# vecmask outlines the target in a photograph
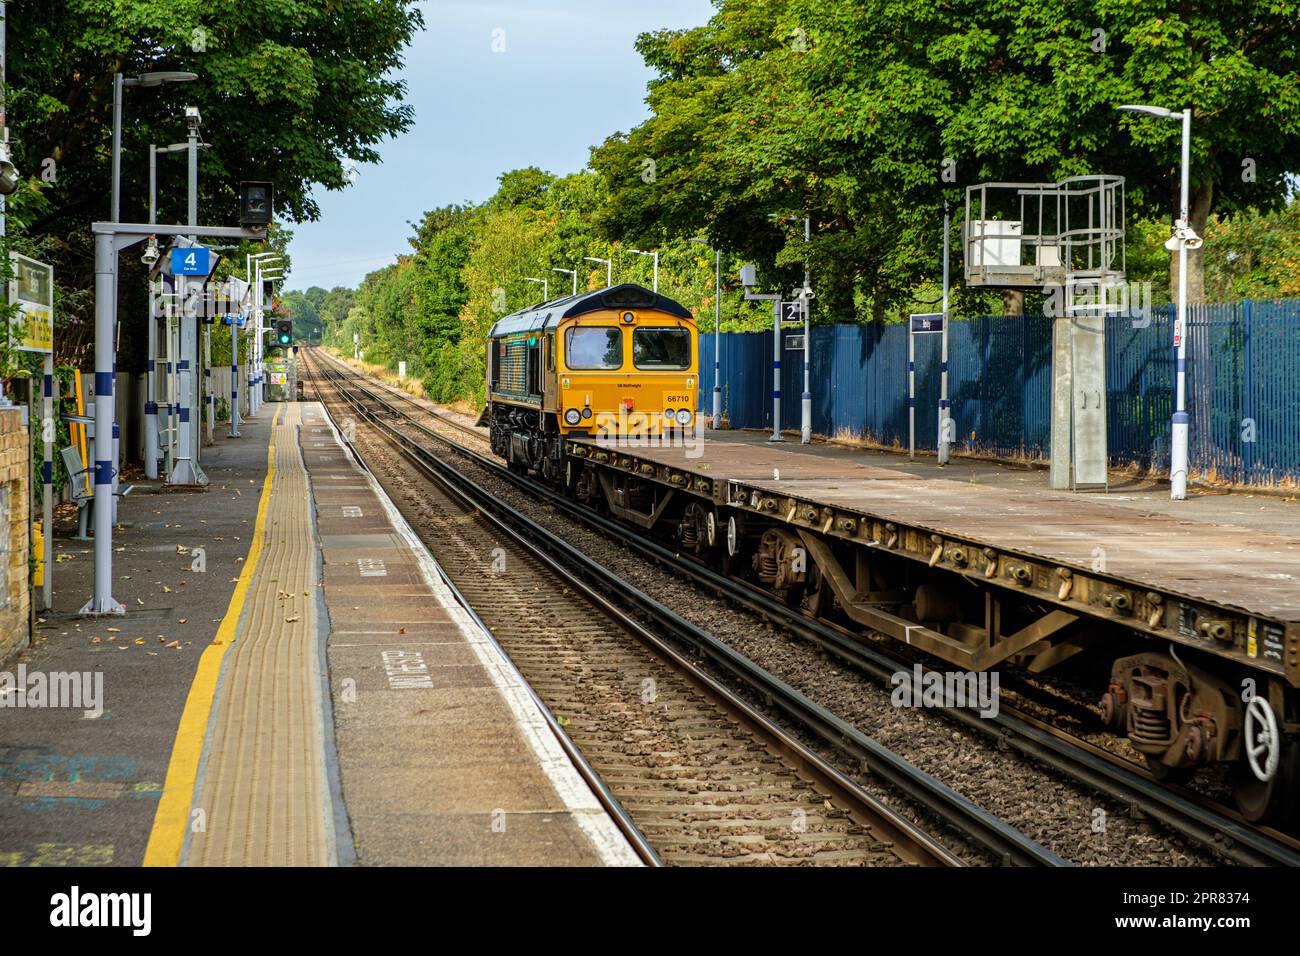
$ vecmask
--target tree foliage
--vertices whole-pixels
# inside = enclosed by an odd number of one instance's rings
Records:
[[[655,75],[648,88],[649,119],[594,146],[587,170],[559,178],[532,167],[503,174],[497,193],[480,205],[436,210],[425,215],[401,264],[366,277],[348,323],[393,322],[375,336],[376,356],[415,359],[435,398],[473,397],[481,394],[483,336],[497,316],[537,299],[538,288],[524,277],[548,278],[554,298],[567,280],[555,268],[578,268],[580,289],[603,285],[603,268],[583,257],[614,258],[614,279],[650,283],[650,262],[630,250],[659,250],[661,290],[682,300],[704,324],[721,294],[723,328],[765,328],[771,312],[741,302],[733,277],[740,262],[757,262],[763,289],[788,292],[802,281],[805,260],[811,266],[815,321],[893,320],[939,303],[944,203],[952,207],[953,275],[960,278],[964,187],[986,181],[1052,182],[1071,176],[1106,172],[1127,178],[1130,278],[1154,283],[1157,302],[1177,280],[1163,245],[1177,211],[1180,129],[1178,123],[1116,110],[1126,102],[1193,109],[1191,218],[1207,245],[1191,257],[1191,296],[1216,298],[1294,294],[1300,253],[1300,205],[1289,199],[1300,153],[1300,0],[1237,0],[1216,4],[1119,0],[716,0],[716,14],[702,27],[643,34],[636,47]],[[991,311],[998,297],[954,283],[955,314]],[[722,290],[713,281],[714,247],[722,249]],[[811,242],[789,217],[812,219]],[[395,302],[410,302],[402,317],[389,309]]]
[[[377,162],[379,143],[408,128],[414,119],[394,70],[423,18],[411,0],[65,0],[8,4],[7,114],[16,163],[27,179],[11,203],[9,233],[17,245],[55,263],[63,304],[57,341],[72,354],[88,343],[89,312],[84,309],[94,276],[89,223],[110,218],[111,148],[113,74],[134,76],[163,70],[197,73],[197,82],[123,90],[121,219],[148,222],[148,146],[185,141],[184,106],[197,105],[203,117],[202,136],[213,145],[200,153],[200,221],[228,225],[236,220],[236,184],[241,180],[267,180],[275,184],[275,214],[297,222],[318,217],[312,187],[345,188],[349,164]],[[184,154],[158,157],[158,221],[185,221]],[[145,283],[136,255],[122,256],[123,341],[129,345],[141,327],[142,304],[126,297]]]

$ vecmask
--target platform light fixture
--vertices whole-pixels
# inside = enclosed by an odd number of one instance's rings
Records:
[[[1186,410],[1187,250],[1201,247],[1202,240],[1191,227],[1189,219],[1189,178],[1191,123],[1192,113],[1190,106],[1180,112],[1157,106],[1125,103],[1117,108],[1121,111],[1144,114],[1163,119],[1180,121],[1182,125],[1180,175],[1180,214],[1166,248],[1178,252],[1179,272],[1177,310],[1173,333],[1173,344],[1176,354],[1176,384],[1174,409],[1171,424],[1171,461],[1170,466],[1171,500],[1184,500],[1186,496],[1188,470],[1189,418]]]
[[[612,258],[584,257],[584,261],[590,261],[605,264],[607,271],[607,281],[606,288],[612,287]]]
[[[630,253],[642,256],[653,256],[653,272],[652,291],[657,293],[657,289],[659,269],[659,250],[645,251],[634,249],[628,249]]]
[[[569,275],[572,280],[572,295],[577,296],[577,291],[578,271],[574,269],[553,268],[551,271]]]
[[[549,302],[549,281],[544,278],[525,277],[523,281],[527,282],[541,284],[543,287],[543,302]]]

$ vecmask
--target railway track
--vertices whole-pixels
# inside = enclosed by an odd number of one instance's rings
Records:
[[[486,494],[406,432],[413,424],[378,396],[316,359],[308,361],[317,379],[317,396],[330,408],[371,424],[387,443],[457,500],[458,506],[435,505],[452,517],[447,531],[427,531],[426,512],[433,506],[426,495],[412,521],[421,532],[448,538],[428,541],[449,574],[551,710],[565,718],[565,729],[645,835],[672,862],[955,863],[958,859],[780,728],[638,622],[645,619],[692,651],[706,656],[797,719],[951,823],[962,836],[998,861],[1030,865],[1061,865],[1059,857],[796,693],[647,595],[636,591],[529,519]],[[485,562],[506,534],[519,554],[497,553],[496,558],[540,574],[543,565],[568,580],[565,586],[502,589]],[[721,792],[742,795],[735,808],[753,834],[725,841],[701,857],[716,839],[718,811],[701,812]],[[656,774],[686,793],[684,809],[644,788],[646,764],[667,764]],[[792,769],[801,783],[784,804],[769,792],[775,781],[788,780]],[[495,522],[488,539],[470,540],[473,510]],[[783,756],[785,770],[769,756],[756,758],[752,741],[759,737]],[[720,772],[733,774],[753,764],[741,788],[712,779]],[[593,604],[625,634],[594,628]],[[710,699],[707,709],[680,689],[681,676]],[[590,580],[624,600],[621,608],[587,585]],[[588,604],[575,612],[566,590],[582,593]],[[717,745],[696,740],[705,731],[723,736]],[[655,712],[664,721],[648,728],[638,725]],[[719,706],[730,715],[731,724],[717,726]],[[628,705],[650,693],[654,706]],[[798,822],[793,844],[786,838],[791,820]],[[736,737],[735,720],[742,722],[749,737]],[[772,849],[755,849],[771,839],[779,841]],[[574,686],[581,686],[584,699],[572,699]],[[753,813],[766,806],[761,827]],[[880,854],[891,844],[894,860]],[[739,854],[737,844],[755,844]],[[866,830],[857,834],[847,820]],[[741,756],[739,769],[729,755]]]
[[[1243,865],[1300,866],[1300,841],[1290,834],[1248,823],[1233,810],[1207,796],[1184,788],[1171,788],[1125,759],[1005,704],[997,717],[988,720],[962,708],[946,708],[947,716],[966,727],[991,736],[1084,785],[1106,793],[1228,861]],[[592,527],[664,565],[688,573],[697,583],[779,624],[888,686],[891,675],[914,664],[865,644],[852,632],[791,608],[751,584],[714,571],[701,562],[638,535],[634,531],[579,506],[538,483],[511,472],[492,457],[458,444],[436,429],[412,421],[420,434],[448,445],[476,463]],[[399,399],[439,425],[453,429],[486,450],[487,440],[481,429],[468,426],[383,383],[367,378],[363,384],[353,383],[391,416],[400,416],[390,399]],[[357,372],[331,358],[336,367],[355,377]]]

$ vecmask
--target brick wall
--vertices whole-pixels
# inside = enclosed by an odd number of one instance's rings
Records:
[[[0,548],[0,594],[3,605],[0,609],[0,662],[29,643],[29,613],[28,514],[30,495],[29,487],[28,433],[21,423],[21,412],[17,408],[0,410],[0,531],[5,547]]]

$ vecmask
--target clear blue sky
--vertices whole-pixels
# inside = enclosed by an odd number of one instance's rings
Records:
[[[353,186],[338,193],[317,189],[321,220],[296,225],[290,251],[295,263],[285,288],[354,286],[368,273],[410,250],[406,240],[425,211],[454,202],[483,201],[495,191],[497,175],[506,170],[534,165],[561,175],[584,168],[590,148],[615,131],[627,131],[647,117],[646,83],[652,76],[632,44],[642,31],[703,25],[714,11],[707,0],[428,0],[420,5],[427,23],[408,51],[402,76],[408,85],[407,100],[415,109],[415,123],[405,135],[380,145],[381,164],[360,167]],[[505,52],[492,52],[496,30],[503,31]]]

